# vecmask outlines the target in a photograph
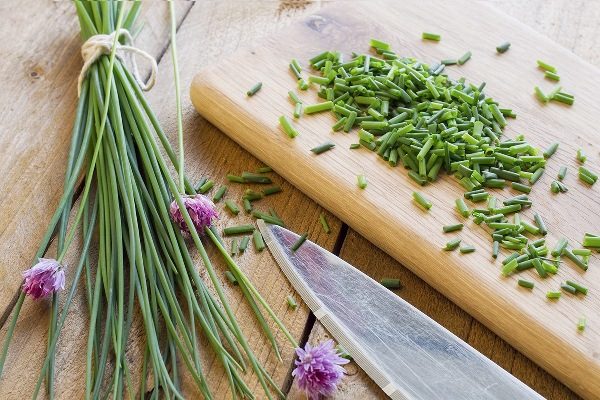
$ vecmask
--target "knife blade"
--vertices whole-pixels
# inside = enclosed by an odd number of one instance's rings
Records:
[[[435,399],[454,400],[493,399],[502,400],[525,399],[544,399],[540,395],[423,313],[386,288],[346,262],[312,242],[307,241],[295,252],[290,248],[300,236],[280,226],[267,224],[259,219],[258,226],[272,255],[292,285],[317,318],[371,378],[391,399]]]

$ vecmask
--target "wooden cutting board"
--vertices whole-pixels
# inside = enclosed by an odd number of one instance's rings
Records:
[[[558,152],[549,160],[545,174],[531,192],[534,208],[521,214],[531,220],[533,211],[541,213],[548,227],[547,243],[552,248],[560,237],[566,236],[574,247],[580,247],[584,232],[600,233],[600,183],[590,188],[577,179],[576,149],[583,147],[588,155],[587,167],[600,173],[597,95],[600,91],[599,70],[526,26],[479,2],[438,2],[410,0],[401,2],[340,2],[251,48],[240,51],[230,58],[200,72],[192,82],[191,97],[198,112],[289,181],[402,263],[582,396],[591,399],[600,399],[600,255],[596,253],[591,257],[589,270],[584,273],[567,259],[557,275],[541,280],[533,270],[517,275],[536,282],[533,292],[516,286],[517,277],[500,277],[500,262],[507,253],[494,260],[491,256],[491,238],[481,227],[469,222],[458,235],[442,233],[442,225],[464,221],[454,210],[454,202],[464,191],[454,178],[445,176],[437,182],[422,188],[409,179],[403,167],[392,168],[374,153],[364,149],[350,150],[348,145],[357,142],[356,131],[348,134],[330,132],[335,119],[328,113],[304,116],[294,123],[301,135],[291,140],[280,129],[277,118],[281,115],[291,116],[293,108],[287,96],[288,89],[298,89],[287,65],[292,58],[298,59],[306,71],[309,58],[325,50],[367,52],[370,37],[391,43],[396,52],[431,63],[446,58],[457,58],[470,49],[473,58],[465,65],[446,68],[449,75],[455,78],[462,76],[475,83],[487,82],[486,93],[516,112],[519,118],[509,120],[506,138],[523,132],[529,141],[542,148],[558,140],[561,144]],[[553,86],[536,67],[536,58],[557,65],[563,88],[576,96],[575,106],[569,107],[556,103],[543,105],[533,97],[533,86],[538,85],[547,92]],[[545,299],[546,290],[556,290],[565,279],[577,280],[590,288],[586,297],[564,294],[558,302]],[[570,190],[565,194],[553,195],[548,187],[562,165],[568,166],[569,172],[564,182]],[[475,253],[445,252],[441,249],[448,240],[457,236],[478,249]],[[414,190],[422,191],[434,204],[430,212],[425,213],[413,203],[411,195]],[[308,149],[329,140],[336,142],[336,149],[315,157]],[[306,105],[321,101],[313,89],[299,93]],[[422,31],[441,33],[442,41],[438,43],[420,40]],[[250,99],[244,93],[258,81],[263,82],[263,89]],[[356,175],[366,174],[369,184],[364,191],[356,186]],[[577,332],[576,323],[581,315],[587,316],[588,325],[584,333]],[[508,40],[513,44],[507,53],[498,55],[494,47]],[[510,188],[494,193],[500,200],[516,194]]]

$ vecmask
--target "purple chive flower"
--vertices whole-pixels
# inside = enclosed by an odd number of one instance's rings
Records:
[[[198,194],[193,196],[182,196],[182,200],[189,215],[198,233],[202,233],[205,227],[209,227],[212,223],[213,219],[217,219],[218,215],[214,203],[207,197],[201,194]],[[189,230],[176,201],[174,200],[170,206],[170,214],[172,219],[179,227],[184,234],[189,234]]]
[[[22,289],[25,294],[37,299],[43,298],[52,293],[54,293],[64,289],[65,281],[65,275],[63,270],[59,263],[56,260],[52,259],[39,258],[39,262],[31,268],[23,272],[24,282]]]
[[[332,340],[328,340],[314,347],[307,343],[304,349],[300,348],[295,349],[298,358],[295,362],[296,367],[291,375],[297,377],[298,386],[306,393],[310,400],[314,400],[318,399],[320,395],[329,396],[333,395],[337,388],[337,385],[346,371],[341,365],[348,363],[350,361],[339,356]]]

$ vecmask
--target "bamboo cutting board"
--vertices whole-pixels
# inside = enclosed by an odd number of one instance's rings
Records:
[[[561,143],[559,150],[548,162],[545,174],[532,190],[533,208],[521,214],[531,220],[533,211],[541,213],[548,227],[547,243],[551,249],[561,236],[568,237],[573,247],[580,247],[584,232],[600,233],[600,183],[590,188],[577,179],[576,149],[583,147],[588,155],[587,167],[600,172],[597,100],[600,84],[598,69],[524,25],[478,2],[436,2],[411,0],[402,2],[340,2],[270,38],[260,45],[239,52],[230,58],[200,72],[192,82],[191,97],[198,112],[289,181],[391,255],[585,398],[600,399],[600,254],[593,253],[588,271],[584,273],[566,259],[557,275],[541,281],[532,270],[517,275],[536,282],[533,292],[516,286],[517,276],[506,278],[500,276],[500,263],[506,252],[495,261],[491,257],[491,239],[484,229],[469,221],[458,235],[442,233],[442,225],[464,221],[454,210],[454,201],[465,191],[454,178],[445,176],[435,183],[422,188],[409,179],[403,167],[392,168],[375,154],[365,149],[349,150],[349,144],[357,142],[356,133],[331,133],[334,117],[328,113],[305,116],[294,122],[301,135],[291,140],[279,129],[278,118],[282,114],[291,117],[293,107],[287,97],[288,90],[297,88],[287,64],[296,57],[307,71],[307,59],[325,50],[367,52],[370,37],[389,42],[397,53],[431,63],[446,58],[457,58],[470,49],[473,57],[466,65],[447,68],[446,72],[453,78],[464,76],[472,83],[487,82],[486,93],[517,113],[519,118],[509,121],[504,137],[524,133],[530,142],[543,149],[556,140]],[[538,85],[546,91],[553,86],[536,67],[536,58],[557,66],[563,88],[576,96],[575,106],[569,108],[557,103],[542,105],[533,97],[533,86]],[[557,302],[547,301],[545,291],[556,290],[566,278],[581,282],[591,289],[586,297],[564,294]],[[570,168],[565,183],[570,190],[565,194],[553,195],[548,188],[562,164]],[[475,253],[445,252],[441,249],[448,240],[457,236],[478,249]],[[425,213],[413,203],[411,195],[414,190],[422,191],[434,204],[430,212]],[[308,149],[329,140],[336,142],[336,148],[316,157]],[[299,94],[306,104],[318,103],[315,87]],[[441,33],[440,43],[421,41],[422,31]],[[244,93],[258,81],[263,81],[263,89],[250,99]],[[507,53],[498,56],[494,47],[508,40],[513,44]],[[365,190],[357,189],[356,175],[366,174],[369,184]],[[577,318],[587,316],[588,326],[583,334],[576,331]],[[500,199],[516,195],[510,188],[493,193]]]

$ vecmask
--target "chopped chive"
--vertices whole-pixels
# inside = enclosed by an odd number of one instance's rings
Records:
[[[241,177],[236,175],[230,174],[229,173],[226,177],[229,182],[238,183],[245,183],[244,179]]]
[[[558,173],[558,179],[562,181],[565,177],[567,173],[567,167],[565,166],[561,166]]]
[[[565,94],[561,92],[557,93],[559,94],[554,95],[551,99],[551,100],[555,100],[564,104],[571,105],[574,103],[574,97],[568,96]]]
[[[547,273],[545,269],[543,267],[539,258],[533,258],[532,261],[532,263],[535,269],[541,278],[545,278],[547,277]],[[537,257],[537,254],[533,254],[532,256]]]
[[[494,240],[493,243],[492,252],[492,256],[494,259],[497,258],[500,250],[500,244],[498,241]]]
[[[303,245],[307,238],[308,234],[309,233],[303,233],[305,234],[301,235],[291,247],[292,252],[295,252]]]
[[[585,330],[586,324],[586,318],[583,316],[578,319],[577,328],[578,331],[582,332]]]
[[[475,249],[473,246],[469,245],[464,245],[460,247],[460,252],[463,254],[471,253],[475,251]]]
[[[334,148],[335,146],[335,144],[331,142],[327,142],[311,149],[310,151],[317,155],[318,155]]]
[[[257,82],[251,89],[247,91],[247,96],[250,96],[248,97],[255,95],[262,87],[262,82]]]
[[[244,180],[244,182],[249,183],[267,184],[271,184],[272,182],[271,178],[268,177],[261,174],[258,174],[250,172],[242,172],[241,176]]]
[[[230,253],[232,256],[237,254],[239,251],[238,240],[235,238],[232,239],[231,247],[231,251]]]
[[[244,210],[248,213],[252,212],[252,206],[251,202],[248,198],[244,198],[243,200],[243,204]]]
[[[557,74],[553,72],[549,71],[545,71],[544,76],[549,79],[555,81],[560,81],[560,76]]]
[[[534,90],[536,96],[541,102],[546,103],[550,100],[549,99],[537,85],[536,87],[535,85]]]
[[[265,244],[261,234],[259,230],[254,230],[252,234],[255,249],[259,252],[263,251],[265,247]]]
[[[340,130],[345,126],[347,119],[347,117],[345,116],[341,118],[332,126],[332,131],[336,132]]]
[[[414,193],[413,191],[413,198],[416,203],[420,205],[423,209],[428,210],[432,207],[432,203],[427,199],[420,193],[415,191]]]
[[[534,283],[526,280],[520,279],[519,278],[518,282],[517,282],[519,286],[529,289],[533,289],[534,287]]]
[[[225,275],[228,280],[232,285],[236,285],[236,287],[239,283],[231,271],[225,271]]]
[[[267,166],[265,166],[257,169],[257,173],[268,173],[273,171],[271,167]]]
[[[598,179],[598,175],[597,174],[582,166],[580,166],[578,172],[579,179],[589,184],[590,185],[594,185]]]
[[[352,143],[349,147],[351,149],[356,149],[360,148],[360,144],[356,143]]]
[[[543,155],[546,159],[551,157],[557,150],[559,146],[559,144],[558,142],[554,142],[556,143],[552,143],[544,152]]]
[[[572,253],[572,251],[566,248],[567,249],[564,249],[562,254],[563,254],[572,261],[580,268],[585,271],[587,271],[588,267],[588,265],[583,262],[579,257]]]
[[[548,291],[546,294],[546,298],[550,299],[551,300],[556,300],[560,298],[561,296],[561,292],[559,291]]]
[[[560,286],[562,290],[563,290],[571,294],[576,294],[577,292],[577,290],[573,287],[567,284],[561,284]]]
[[[587,158],[587,157],[581,148],[577,150],[576,157],[577,161],[578,161],[583,164],[584,163],[586,162]]]
[[[240,241],[239,247],[239,251],[242,252],[244,252],[247,248],[250,238],[250,236],[244,236]]]
[[[296,310],[298,306],[297,302],[296,301],[292,295],[288,295],[286,298],[287,303],[289,307],[293,310]]]
[[[303,108],[303,104],[301,103],[296,103],[294,107],[293,115],[297,120],[301,116]]]
[[[544,222],[542,218],[538,213],[534,213],[534,220],[539,230],[540,234],[544,236],[547,234],[547,230]]]
[[[498,53],[502,53],[506,52],[509,48],[511,44],[509,42],[505,42],[496,47],[496,49]]]
[[[543,168],[538,168],[533,174],[529,180],[531,185],[535,184],[538,181],[545,171],[545,169]]]
[[[447,242],[444,248],[443,249],[447,251],[451,251],[457,249],[461,242],[461,240],[460,238],[456,238]]]
[[[505,264],[503,266],[501,272],[503,276],[508,276],[514,272],[517,268],[519,264],[518,260],[517,258],[513,258]]]
[[[199,189],[206,183],[208,179],[207,178],[203,178],[196,184],[195,189],[197,192],[201,190]]]
[[[307,114],[311,114],[329,110],[333,109],[334,105],[332,101],[328,101],[324,102],[310,105],[307,105],[304,109],[304,113]]]
[[[284,227],[285,227],[285,225],[283,221],[278,217],[272,216],[274,215],[267,214],[257,211],[252,211],[252,216],[258,219],[262,219],[263,220],[267,223],[277,225]]]
[[[561,255],[566,247],[568,246],[568,242],[566,238],[562,237],[564,238],[559,239],[555,247],[551,252],[552,256],[557,257]]]
[[[470,214],[470,212],[466,204],[463,199],[464,198],[460,198],[455,201],[456,207],[459,213],[464,217],[468,217]]]
[[[298,131],[292,126],[291,122],[287,117],[283,115],[279,117],[279,122],[282,128],[288,137],[293,138],[294,138],[298,135]]]
[[[370,42],[370,46],[376,49],[382,50],[384,51],[388,51],[392,48],[391,47],[388,43],[375,39],[371,39]]]
[[[555,67],[550,65],[545,62],[541,60],[537,60],[537,64],[539,68],[545,71],[549,71],[555,73],[557,71]]]
[[[273,186],[262,190],[263,195],[266,196],[278,193],[282,191],[281,187],[277,186]]]
[[[329,225],[327,221],[324,213],[321,213],[319,217],[319,220],[322,226],[323,230],[326,234],[329,234],[331,231]]]
[[[457,60],[455,59],[445,59],[441,61],[440,60],[440,64],[447,65],[453,65],[457,64]]]
[[[380,284],[385,287],[389,289],[398,289],[402,288],[402,286],[400,282],[400,279],[394,278],[384,278],[380,280]]]
[[[460,57],[457,61],[458,65],[462,65],[466,63],[471,57],[472,55],[471,51],[468,51]]]
[[[366,175],[361,174],[357,176],[357,184],[360,189],[365,189],[367,186],[367,180],[365,176]]]
[[[255,230],[254,225],[250,224],[245,224],[247,225],[242,225],[227,227],[223,229],[223,234],[227,236],[234,235],[251,233]]]
[[[291,64],[298,72],[302,72],[302,69],[299,63],[296,59],[292,59]]]
[[[592,252],[590,249],[574,249],[572,250],[573,254],[580,256],[590,256]]]
[[[512,188],[521,192],[528,194],[531,192],[531,187],[527,185],[519,183],[520,182],[512,182],[511,185]]]
[[[441,35],[429,32],[423,32],[422,35],[422,39],[427,40],[435,41],[439,42],[441,39]]]
[[[302,79],[298,79],[297,84],[298,82],[298,88],[303,91],[308,89],[309,87],[309,85],[304,79],[300,78]]]
[[[582,245],[585,247],[591,247],[600,248],[600,237],[598,236],[593,236],[590,234],[585,234]]]
[[[214,181],[210,180],[208,180],[199,188],[199,192],[203,194],[209,191],[214,185]]]
[[[221,200],[227,191],[227,186],[221,186],[214,195],[213,198],[213,202],[217,202]]]
[[[589,290],[585,287],[573,281],[567,280],[566,283],[567,284],[572,287],[576,289],[577,291],[578,292],[584,295],[587,295],[588,291]]]
[[[231,200],[225,200],[225,203],[226,207],[232,214],[237,215],[238,215],[240,211],[238,206]]]
[[[463,226],[464,225],[460,223],[458,224],[447,225],[443,226],[443,232],[446,233],[462,230]]]
[[[288,95],[290,99],[291,99],[294,104],[301,103],[303,102],[301,101],[296,93],[292,91],[288,91]]]

